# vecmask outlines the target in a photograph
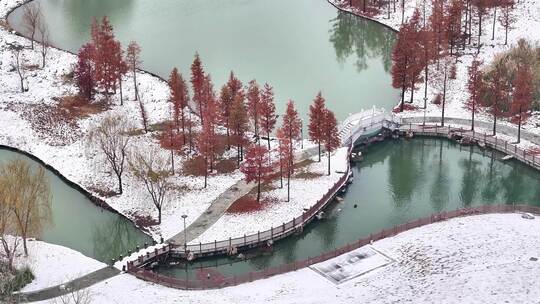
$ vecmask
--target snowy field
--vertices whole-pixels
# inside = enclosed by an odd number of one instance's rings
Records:
[[[224,240],[230,237],[234,238],[257,233],[257,231],[265,231],[289,221],[301,215],[304,211],[317,203],[339,179],[343,176],[347,169],[347,154],[348,148],[339,148],[331,157],[331,174],[327,176],[327,156],[323,155],[320,162],[316,162],[318,159],[318,155],[311,158],[315,162],[301,170],[312,174],[316,174],[321,176],[314,179],[298,178],[291,178],[291,193],[290,202],[286,202],[287,195],[286,180],[284,178],[284,186],[281,190],[279,180],[273,182],[272,185],[273,190],[262,193],[262,198],[268,198],[277,199],[277,201],[271,203],[263,209],[258,211],[243,213],[226,213],[214,224],[200,236],[192,241],[191,244],[212,242],[215,240]]]
[[[540,264],[533,258],[540,258],[540,243],[537,238],[540,233],[540,217],[533,220],[523,219],[520,214],[487,214],[453,219],[417,228],[374,243],[373,247],[396,261],[337,286],[309,268],[238,286],[219,290],[197,291],[182,291],[148,283],[125,274],[109,279],[90,288],[94,303],[234,303],[238,304],[265,303],[332,303],[336,304],[363,303],[537,303],[540,298]]]
[[[40,241],[28,239],[28,246],[29,256],[25,258],[21,240],[21,242],[16,254],[18,256],[15,260],[15,267],[20,269],[28,265],[35,277],[33,281],[24,287],[20,292],[30,292],[64,283],[92,272],[107,266],[105,264],[89,258],[78,252],[68,248]],[[0,249],[2,253],[4,249]]]

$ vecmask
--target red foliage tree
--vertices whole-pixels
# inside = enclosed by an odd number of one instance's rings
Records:
[[[497,118],[503,113],[503,109],[508,105],[504,103],[508,101],[506,98],[507,94],[506,93],[507,86],[504,75],[504,68],[501,62],[494,67],[492,74],[491,81],[487,84],[489,87],[489,97],[488,99],[490,103],[489,105],[490,111],[493,117],[493,136],[497,135],[496,134]]]
[[[246,134],[248,126],[248,120],[247,111],[245,106],[243,94],[237,94],[233,102],[230,112],[231,141],[232,144],[236,146],[237,150],[237,161],[239,167],[243,157],[243,146],[247,143]]]
[[[312,105],[310,105],[309,119],[309,123],[308,128],[310,140],[318,144],[318,161],[321,162],[321,144],[323,140],[324,128],[323,122],[325,115],[325,100],[322,95],[320,91],[315,98]]]
[[[337,121],[335,116],[333,112],[325,108],[323,113],[324,117],[322,121],[323,129],[323,138],[322,140],[324,144],[328,157],[328,175],[332,174],[331,173],[331,169],[330,165],[331,159],[331,153],[335,151],[336,149],[340,147],[341,142],[338,133]]]
[[[257,201],[260,201],[261,186],[261,182],[267,181],[269,180],[272,169],[269,163],[268,151],[265,146],[257,145],[253,145],[247,149],[246,158],[240,169],[242,173],[244,173],[246,181],[248,183],[253,181],[257,182]]]
[[[227,85],[229,88],[231,92],[233,99],[239,94],[242,93],[242,89],[243,85],[241,81],[235,76],[233,71],[231,71],[229,77],[229,81],[228,79]]]
[[[204,168],[205,173],[204,188],[206,188],[207,184],[208,172],[213,171],[214,163],[216,157],[217,147],[216,124],[216,106],[214,102],[209,102],[206,107],[204,115],[205,119],[203,124],[201,133],[200,133],[197,141],[199,154],[203,157],[205,169]]]
[[[478,107],[477,107],[480,103],[482,86],[483,84],[483,73],[480,67],[482,63],[475,58],[472,63],[468,70],[468,80],[467,87],[469,94],[469,98],[466,103],[466,108],[471,111],[472,115],[472,119],[471,128],[474,132],[475,124],[475,115],[478,111]]]
[[[526,112],[527,114],[529,110],[533,99],[534,86],[533,88],[533,75],[530,66],[524,66],[520,68],[518,74],[514,82],[514,93],[511,105],[511,114],[515,117],[514,121],[518,121],[518,135],[517,142],[520,143],[521,128],[521,124],[527,117]]]
[[[515,22],[516,18],[513,12],[514,6],[514,1],[512,0],[506,0],[502,5],[502,11],[500,17],[499,15],[499,20],[500,24],[504,27],[505,31],[505,45],[509,44],[508,43],[508,33],[510,29]]]
[[[292,173],[294,160],[292,155],[294,154],[293,141],[298,139],[300,137],[301,127],[301,121],[298,115],[298,113],[294,107],[294,102],[291,100],[288,101],[286,111],[283,120],[282,129],[289,142],[289,151],[288,153],[292,156],[288,157],[290,162],[287,167],[287,178],[288,182],[287,189],[287,201],[291,200],[290,199],[290,180]]]
[[[186,143],[186,117],[185,113],[188,106],[189,100],[189,94],[188,90],[187,85],[181,74],[179,73],[177,68],[174,68],[171,73],[168,82],[171,94],[170,99],[173,104],[173,112],[174,124],[178,133],[181,125],[182,131],[182,136],[184,146]]]
[[[216,139],[215,137],[215,133],[213,128],[209,122],[205,121],[203,124],[201,132],[198,137],[197,141],[198,151],[202,157],[204,161],[204,188],[208,187],[207,186],[207,182],[209,170],[210,164],[214,154],[213,151],[213,142],[214,144]]]
[[[455,47],[463,36],[461,31],[462,27],[461,24],[464,5],[462,0],[452,0],[447,8],[446,17],[444,24],[445,24],[446,41],[448,41],[450,49],[450,55],[453,55]]]
[[[230,149],[230,110],[234,99],[232,93],[230,89],[227,85],[223,85],[221,89],[220,94],[218,101],[219,106],[217,107],[220,111],[220,116],[219,114],[221,124],[223,124],[226,129],[227,145]]]
[[[193,100],[197,105],[200,118],[203,123],[203,110],[204,106],[203,93],[203,88],[205,80],[205,73],[202,64],[201,60],[198,53],[196,53],[195,58],[191,66],[191,82],[193,90]]]
[[[260,125],[261,131],[267,135],[268,146],[268,150],[270,150],[270,135],[274,129],[277,121],[277,117],[275,113],[276,110],[274,102],[274,97],[273,88],[269,84],[265,83],[264,87],[261,93],[260,118]]]
[[[282,128],[277,129],[278,147],[279,162],[280,172],[280,188],[283,188],[283,177],[285,172],[287,172],[287,176],[289,177],[288,181],[290,182],[290,176],[294,170],[294,155],[290,149],[291,141]],[[289,202],[289,194],[287,200]]]
[[[419,25],[420,19],[419,11],[417,9],[410,21],[402,25],[398,35],[397,41],[392,53],[392,58],[393,62],[391,71],[392,77],[392,87],[401,89],[401,102],[400,111],[402,112],[404,108],[404,101],[406,89],[410,86],[413,93],[414,90],[414,85],[418,80],[419,75],[423,67],[421,67],[419,63],[421,55],[417,52],[419,47],[418,38],[420,29]],[[411,102],[413,96],[411,93]]]
[[[79,94],[85,98],[89,101],[92,100],[93,95],[95,86],[93,56],[94,58],[95,49],[94,45],[90,43],[87,43],[80,48],[78,55],[78,60],[76,65],[74,69],[74,75],[77,85],[79,89]]]
[[[116,93],[117,83],[121,76],[127,72],[127,66],[124,61],[120,43],[116,40],[113,32],[113,28],[106,16],[104,16],[99,24],[95,18],[93,21],[91,31],[92,42],[95,48],[94,56],[93,59],[95,68],[94,71],[94,76],[96,83],[105,93],[105,94]]]
[[[256,137],[259,138],[259,127],[260,105],[260,101],[261,99],[259,86],[255,80],[251,80],[248,87],[247,94],[247,101],[248,113],[251,120],[253,124],[253,129]]]

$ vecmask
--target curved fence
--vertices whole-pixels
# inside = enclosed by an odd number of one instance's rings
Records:
[[[411,131],[416,134],[426,136],[445,137],[449,137],[453,134],[457,134],[462,137],[470,139],[481,144],[512,156],[518,160],[536,169],[540,170],[540,161],[536,155],[518,147],[516,143],[509,142],[487,134],[488,133],[481,133],[461,128],[457,128],[448,126],[443,127],[435,125],[424,125],[410,124],[401,127],[400,130],[405,131]]]
[[[353,243],[350,243],[340,248],[316,257],[268,268],[262,271],[248,273],[244,275],[229,277],[202,278],[198,280],[180,279],[161,275],[144,269],[132,268],[128,270],[133,275],[143,280],[152,282],[173,288],[194,290],[199,289],[213,289],[227,287],[270,277],[279,274],[290,272],[316,264],[338,256],[350,251],[361,247],[378,240],[398,234],[407,230],[457,217],[479,214],[516,212],[517,211],[540,214],[540,207],[525,205],[483,205],[483,206],[460,209],[448,212],[443,212],[402,224],[389,229],[385,229]]]

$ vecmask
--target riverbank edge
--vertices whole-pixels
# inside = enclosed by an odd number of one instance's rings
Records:
[[[383,26],[384,27],[394,32],[394,33],[398,33],[400,31],[399,30],[377,19],[361,14],[353,12],[339,6],[332,0],[326,0],[329,4],[336,8],[339,11],[361,18],[368,20]],[[31,0],[29,1],[33,1],[35,0]]]
[[[324,253],[319,256],[278,266],[255,272],[251,272],[247,274],[225,278],[220,282],[216,283],[211,281],[199,283],[158,274],[154,272],[143,269],[136,268],[128,269],[129,273],[142,280],[171,288],[182,290],[208,290],[225,288],[272,277],[278,275],[289,273],[304,268],[338,257],[349,252],[383,239],[389,238],[408,231],[425,226],[457,218],[487,214],[508,214],[513,213],[517,214],[530,213],[540,216],[540,207],[527,205],[494,204],[496,205],[482,205],[475,207],[460,208],[455,210],[436,213],[401,224],[388,229],[384,229],[375,233],[371,233],[369,236],[343,246],[333,251]]]

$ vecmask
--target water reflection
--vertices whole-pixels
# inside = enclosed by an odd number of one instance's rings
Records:
[[[444,141],[440,141],[438,151],[434,168],[435,176],[432,183],[430,193],[430,198],[433,205],[433,209],[436,211],[441,211],[445,208],[446,202],[448,202],[450,197],[449,193],[450,181],[448,175],[448,164],[444,161],[443,156],[443,149]]]
[[[470,206],[474,201],[480,179],[477,177],[481,176],[481,172],[478,167],[480,162],[473,159],[474,148],[475,147],[472,146],[468,147],[469,152],[467,159],[463,159],[458,162],[463,171],[461,183],[460,198],[463,202],[464,206]]]
[[[359,72],[369,67],[368,59],[381,57],[385,71],[388,72],[391,66],[391,53],[395,40],[395,35],[392,31],[382,30],[380,25],[371,21],[346,13],[339,11],[335,19],[330,20],[331,28],[329,41],[333,44],[338,62],[342,64],[351,56],[355,56],[355,66]]]
[[[148,241],[148,240],[141,238],[140,235],[134,233],[133,224],[119,216],[114,217],[110,217],[108,221],[94,226],[92,235],[93,249],[93,255],[98,259],[102,261],[109,261],[114,258],[117,259],[120,254],[125,256],[128,250],[134,251],[136,245],[142,246],[144,245],[143,241]]]

